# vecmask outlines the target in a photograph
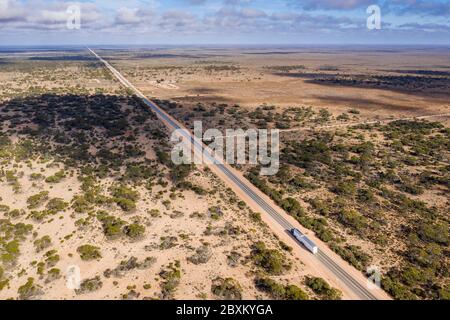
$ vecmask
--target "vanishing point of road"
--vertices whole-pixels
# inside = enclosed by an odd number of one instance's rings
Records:
[[[132,90],[171,130],[177,130],[186,139],[191,142],[195,149],[198,150],[208,158],[210,168],[219,175],[222,180],[236,189],[240,190],[239,194],[243,194],[246,202],[251,201],[261,210],[271,217],[287,233],[294,228],[300,228],[298,224],[294,225],[294,221],[289,221],[284,211],[269,200],[253,185],[232,168],[221,161],[215,161],[214,155],[205,151],[205,146],[201,140],[197,138],[180,123],[147,97],[131,83],[118,71],[93,51],[89,49],[90,52],[103,63],[110,72],[127,88]],[[321,248],[316,255],[310,254],[308,258],[315,260],[313,264],[320,264],[344,286],[352,293],[354,297],[363,300],[368,300],[389,299],[388,295],[378,288],[372,290],[368,287],[366,278],[359,274],[357,270],[349,271],[352,267],[348,265],[344,267],[342,264],[343,260],[338,262],[336,257],[330,257],[331,253],[329,249],[323,247]]]

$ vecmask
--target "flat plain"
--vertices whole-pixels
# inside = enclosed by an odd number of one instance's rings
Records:
[[[242,299],[348,299],[332,279],[322,279],[320,272],[306,267],[275,234],[258,212],[253,212],[205,166],[174,166],[170,161],[170,134],[142,103],[123,89],[86,50],[71,52],[29,52],[0,54],[0,255],[0,297],[24,299]],[[196,119],[203,121],[204,129],[277,128],[281,130],[281,169],[276,176],[263,177],[256,166],[237,166],[241,173],[357,270],[365,273],[370,265],[380,269],[383,288],[395,299],[449,299],[448,250],[450,142],[449,120],[450,106],[450,52],[444,48],[382,47],[284,48],[187,48],[99,49],[95,50],[137,87],[190,128]],[[78,290],[67,286],[70,266],[79,268],[82,281]]]

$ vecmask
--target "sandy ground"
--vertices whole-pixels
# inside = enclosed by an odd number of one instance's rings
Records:
[[[239,104],[245,107],[253,108],[262,104],[276,105],[279,109],[291,106],[311,106],[315,108],[326,108],[336,116],[353,108],[360,111],[363,118],[372,119],[382,114],[396,117],[424,115],[449,112],[449,96],[444,94],[427,94],[416,91],[408,92],[397,92],[390,90],[347,87],[334,87],[310,83],[304,79],[290,76],[294,72],[283,74],[270,68],[289,66],[304,66],[303,72],[316,72],[333,73],[321,70],[325,67],[334,67],[341,74],[391,75],[397,70],[415,70],[428,69],[445,71],[450,66],[448,62],[448,52],[411,50],[387,52],[379,51],[356,51],[352,52],[336,50],[290,50],[286,49],[279,54],[268,53],[263,50],[206,50],[202,52],[206,57],[196,60],[195,51],[168,51],[163,53],[177,55],[170,58],[156,58],[126,59],[126,55],[115,61],[116,55],[111,55],[109,59],[123,74],[146,94],[163,99],[169,99],[183,103],[218,103]],[[175,83],[178,89],[166,88],[162,85],[156,87],[151,84],[154,79],[165,80],[160,83]],[[230,66],[238,68],[229,70]]]

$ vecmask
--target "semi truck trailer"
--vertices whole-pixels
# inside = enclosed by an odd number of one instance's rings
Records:
[[[318,248],[316,244],[300,231],[297,229],[292,229],[291,232],[292,236],[304,246],[311,252],[314,254],[317,254],[318,252]]]

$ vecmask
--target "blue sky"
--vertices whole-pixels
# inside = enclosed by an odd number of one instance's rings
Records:
[[[0,45],[139,44],[337,44],[450,44],[450,0],[263,0],[101,0],[65,1],[43,0],[0,0]],[[366,11],[369,5],[376,5],[381,8],[381,30],[370,30],[365,26],[369,15]],[[81,29],[67,29],[67,22],[69,15],[66,8],[75,4],[81,8]]]

